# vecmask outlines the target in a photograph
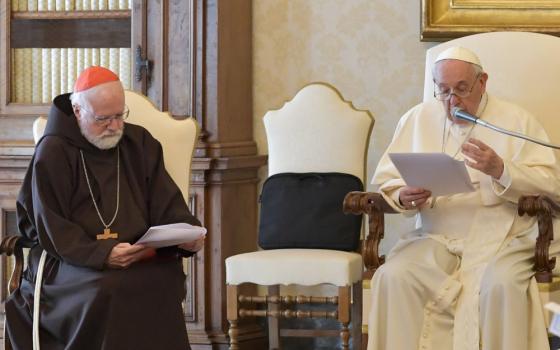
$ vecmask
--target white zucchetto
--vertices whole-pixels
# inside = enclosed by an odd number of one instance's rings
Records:
[[[455,47],[451,47],[445,50],[438,55],[434,63],[434,64],[442,60],[451,59],[459,60],[477,65],[482,68],[482,65],[477,55],[473,52],[465,48],[456,46]]]

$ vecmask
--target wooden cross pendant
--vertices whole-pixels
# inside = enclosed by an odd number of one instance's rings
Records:
[[[97,240],[102,240],[112,238],[117,239],[118,237],[118,233],[113,232],[113,233],[110,232],[110,228],[105,228],[103,234],[99,234],[96,236]]]

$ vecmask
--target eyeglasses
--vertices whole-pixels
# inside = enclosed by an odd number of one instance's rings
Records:
[[[110,116],[99,116],[95,115],[94,114],[93,119],[95,123],[101,126],[105,126],[110,124],[113,120],[120,121],[122,121],[128,118],[130,112],[127,106],[125,104],[125,108],[123,112],[121,113]],[[81,109],[86,111],[91,114],[93,114],[92,112],[85,108],[81,107]]]
[[[460,87],[456,88],[445,89],[441,90],[434,80],[434,96],[437,100],[442,101],[446,101],[450,100],[451,96],[454,95],[460,98],[467,98],[472,92],[481,74],[477,74],[474,81],[469,89]]]

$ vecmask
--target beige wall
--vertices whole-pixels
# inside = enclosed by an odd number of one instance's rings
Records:
[[[368,164],[368,179],[370,179],[381,154],[390,141],[396,124],[401,115],[421,100],[424,73],[425,51],[434,44],[419,41],[420,15],[420,1],[408,0],[253,0],[253,14],[254,132],[260,153],[267,154],[267,148],[262,119],[268,109],[278,109],[306,84],[315,81],[323,81],[335,86],[347,100],[352,101],[356,108],[370,110],[376,119],[370,149]],[[390,218],[389,223],[395,232],[407,225]],[[388,237],[386,245],[391,245],[396,237]]]

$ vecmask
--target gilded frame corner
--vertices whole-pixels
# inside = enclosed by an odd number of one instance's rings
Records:
[[[425,41],[443,41],[473,34],[495,31],[525,31],[542,33],[560,36],[560,0],[421,0],[421,17],[420,40]]]

